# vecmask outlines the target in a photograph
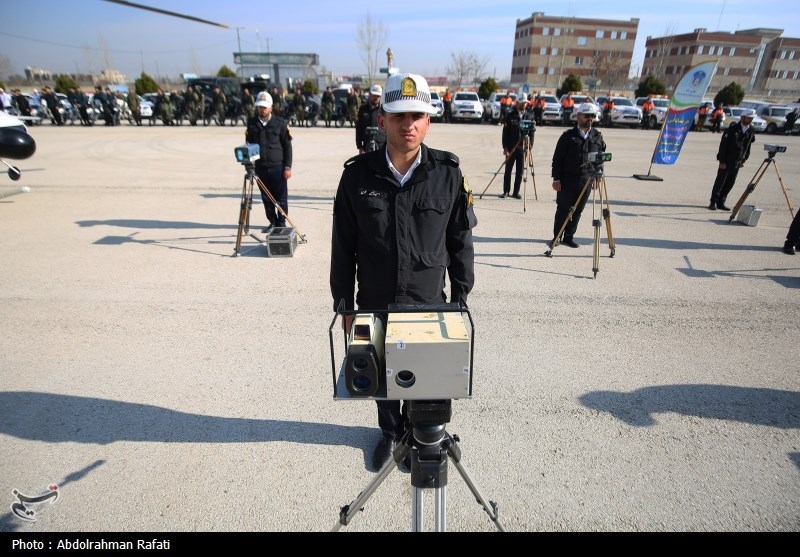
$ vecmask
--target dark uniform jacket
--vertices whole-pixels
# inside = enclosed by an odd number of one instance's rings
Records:
[[[530,120],[530,114],[526,111],[520,113],[518,109],[509,111],[506,116],[506,121],[502,133],[502,146],[505,151],[512,151],[515,147],[522,148],[520,141],[522,137],[521,132],[521,120]],[[531,141],[533,137],[533,129],[531,129]],[[531,126],[533,125],[531,121]]]
[[[752,126],[748,126],[747,131],[744,131],[740,122],[736,122],[728,127],[723,133],[716,158],[720,163],[724,163],[728,166],[738,166],[743,163],[749,158],[751,145],[754,140],[754,132]]]
[[[262,125],[259,116],[254,116],[248,120],[246,132],[246,142],[258,144],[260,151],[260,157],[254,164],[268,167],[282,166],[286,168],[291,168],[292,162],[292,150],[291,137],[286,122],[280,118],[272,114],[266,126]]]
[[[380,104],[373,106],[370,102],[365,102],[359,109],[356,125],[356,146],[360,149],[366,149],[369,142],[366,131],[367,127],[378,127],[378,116],[381,110]],[[385,133],[379,129],[375,137],[375,141],[377,146],[377,150],[382,151],[386,142]]]
[[[582,179],[586,180],[598,166],[586,164],[589,152],[605,152],[606,146],[602,134],[592,126],[585,140],[575,125],[560,136],[555,149],[552,162],[552,176],[554,181],[560,181],[568,187],[578,185]],[[602,165],[598,165],[601,170]]]
[[[422,146],[421,162],[409,180],[401,187],[388,167],[384,149],[361,154],[346,161],[334,203],[330,281],[334,310],[344,301],[344,310],[354,310],[354,296],[360,310],[381,310],[393,303],[416,304],[440,304],[445,302],[445,270],[449,275],[452,302],[465,302],[474,282],[474,253],[471,229],[477,224],[472,205],[472,194],[460,170],[458,158],[451,153]]]

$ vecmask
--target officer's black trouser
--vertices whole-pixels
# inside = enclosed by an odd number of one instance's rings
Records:
[[[800,211],[797,211],[793,220],[791,224],[787,235],[786,240],[788,244],[796,247],[800,245]]]
[[[283,174],[283,166],[281,165],[270,167],[255,165],[255,173],[281,208],[285,214],[288,214],[288,183]],[[272,226],[277,227],[286,227],[286,222],[285,218],[281,213],[277,211],[272,201],[266,193],[259,188],[264,206],[267,219]]]
[[[571,207],[575,204],[575,209],[570,220],[564,229],[563,236],[563,240],[567,241],[572,240],[577,228],[583,210],[586,204],[592,189],[592,183],[587,187],[580,199],[577,199],[587,180],[593,180],[591,176],[586,177],[572,176],[566,176],[561,178],[561,191],[557,192],[556,200],[557,206],[554,223],[554,237],[556,237],[564,224],[569,217]]]
[[[380,428],[384,435],[393,436],[399,439],[404,435],[407,425],[408,414],[407,404],[404,400],[401,408],[401,401],[397,400],[376,400],[378,411],[378,423]]]
[[[739,166],[735,164],[727,164],[725,169],[719,169],[713,186],[710,201],[711,203],[724,204],[728,195],[735,183],[738,174]]]
[[[509,157],[505,164],[505,169],[503,187],[503,192],[507,195],[510,191],[512,166],[516,168],[513,194],[518,196],[523,175],[524,151],[522,147],[517,147],[509,156]]]

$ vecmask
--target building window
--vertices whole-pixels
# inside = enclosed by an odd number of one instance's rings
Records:
[[[550,67],[549,69],[548,67],[548,75],[554,75],[555,73],[555,69],[554,67]]]
[[[730,56],[734,56],[735,54],[735,47],[731,47],[729,53]]]
[[[702,55],[704,51],[704,46],[702,45],[698,45],[697,49],[697,53],[698,55]]]
[[[554,28],[554,36],[560,36],[561,34],[561,28]]]
[[[620,33],[620,39],[623,40],[627,40],[627,33],[628,32],[624,31]]]
[[[596,38],[598,39],[602,39],[604,35],[604,31],[600,29],[599,28],[596,32]]]
[[[787,79],[788,75],[788,70],[784,70],[782,78],[785,79]]]
[[[796,71],[795,71],[793,75],[793,80],[797,80],[798,79],[798,75],[800,72]]]
[[[544,74],[544,67],[538,67],[537,72],[540,75]]]
[[[542,29],[542,33],[544,36],[548,36],[550,33],[550,28],[548,27],[543,27]]]
[[[610,34],[610,38],[613,40],[617,39],[617,31],[611,31]]]
[[[547,53],[547,48],[545,47],[540,47],[539,54],[542,55],[546,55]]]
[[[577,56],[575,59],[575,65],[579,66],[582,65],[583,65],[583,60],[585,59],[581,56]]]
[[[581,37],[577,37],[577,45],[580,46],[585,46],[587,43],[587,38],[584,36],[579,36]]]
[[[754,48],[750,48],[749,54],[754,54],[756,51],[756,49]]]
[[[781,50],[780,55],[780,59],[786,59],[787,51],[785,50]]]
[[[556,47],[555,46],[552,50],[552,55],[558,55],[559,53],[559,49]]]
[[[729,74],[729,67],[725,67],[723,73],[724,76],[728,76]]]
[[[789,60],[793,60],[794,59],[795,51],[793,50],[789,52]]]

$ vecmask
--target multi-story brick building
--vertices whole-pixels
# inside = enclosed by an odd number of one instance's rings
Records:
[[[639,23],[638,17],[623,21],[571,17],[547,16],[542,12],[534,12],[529,19],[517,19],[510,81],[513,88],[526,84],[535,89],[557,89],[569,74],[577,75],[587,85],[591,86],[598,81],[603,89],[618,89],[626,87]]]
[[[718,59],[717,70],[709,87],[710,96],[734,81],[741,86],[748,97],[759,97],[780,102],[797,100],[800,95],[800,38],[782,38],[783,29],[760,28],[728,32],[719,31],[709,32],[704,28],[699,28],[690,33],[655,38],[647,37],[642,76],[655,75],[671,90],[691,67],[710,59]]]

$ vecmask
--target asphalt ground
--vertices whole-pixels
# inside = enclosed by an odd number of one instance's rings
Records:
[[[19,183],[0,175],[0,403],[1,491],[7,499],[0,527],[4,532],[325,532],[337,525],[340,511],[370,485],[375,492],[342,531],[405,532],[412,530],[411,475],[396,470],[377,486],[368,464],[379,435],[373,401],[334,399],[328,329],[334,317],[328,285],[332,201],[344,161],[355,153],[353,129],[295,128],[289,218],[304,239],[291,257],[265,257],[266,246],[244,235],[240,257],[233,257],[245,174],[232,152],[243,140],[243,127],[116,127],[33,127],[37,153],[18,164],[23,174]],[[473,397],[453,400],[448,432],[459,437],[463,464],[481,495],[497,504],[500,522],[507,532],[787,532],[800,530],[800,392],[798,326],[800,259],[780,252],[792,218],[781,182],[797,210],[800,138],[760,135],[727,203],[734,205],[766,155],[764,143],[785,144],[746,201],[763,210],[755,227],[707,209],[720,135],[691,132],[674,166],[649,165],[658,132],[614,128],[603,132],[612,155],[604,179],[611,210],[612,234],[600,227],[598,273],[594,273],[591,199],[576,234],[580,249],[559,246],[547,257],[555,206],[548,168],[560,127],[538,128],[523,200],[500,199],[503,159],[498,125],[432,124],[426,144],[456,152],[475,193],[476,284],[468,302],[475,327]],[[444,514],[450,532],[496,532],[456,465],[450,464]],[[22,520],[14,512],[14,490],[31,497],[44,494],[57,484],[59,499],[27,506],[37,521]],[[250,222],[257,238],[266,221],[256,194]],[[424,530],[432,530],[433,490],[424,490]],[[650,172],[664,181],[643,181],[631,176]]]

